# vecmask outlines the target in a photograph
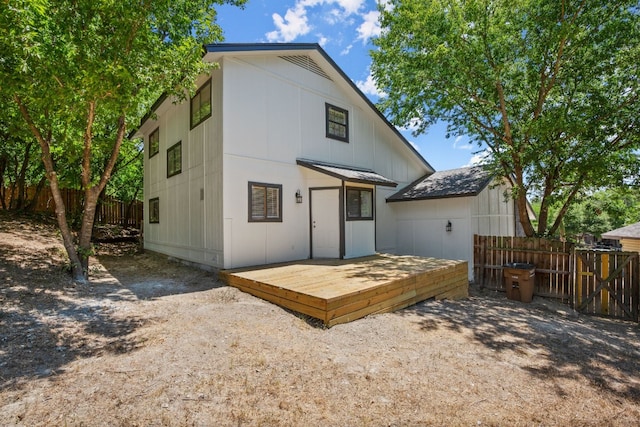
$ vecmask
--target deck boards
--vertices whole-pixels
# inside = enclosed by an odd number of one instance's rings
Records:
[[[310,260],[222,271],[219,276],[227,284],[284,307],[321,320],[328,326],[351,321],[370,314],[386,312],[404,308],[429,298],[460,298],[468,296],[467,262],[420,257],[378,254],[372,256],[346,260]]]

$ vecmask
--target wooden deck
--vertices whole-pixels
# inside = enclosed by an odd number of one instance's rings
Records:
[[[462,298],[468,296],[467,262],[405,256],[379,254],[374,256],[345,260],[309,260],[232,270],[225,270],[220,273],[221,280],[248,293],[287,308],[321,320],[328,326],[352,321],[370,314],[394,311],[430,298]]]

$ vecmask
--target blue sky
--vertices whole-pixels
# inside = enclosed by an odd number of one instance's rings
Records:
[[[323,48],[342,69],[374,103],[378,100],[377,90],[369,72],[371,60],[368,52],[374,47],[369,40],[379,34],[380,28],[378,22],[377,0],[249,0],[244,10],[235,7],[223,6],[218,9],[218,23],[224,30],[225,42],[236,43],[280,42],[306,42],[319,43]],[[445,138],[446,126],[440,123],[430,128],[427,134],[414,137],[409,130],[400,130],[404,135],[436,170],[451,169],[468,165],[477,160],[478,147],[468,143],[465,138]]]

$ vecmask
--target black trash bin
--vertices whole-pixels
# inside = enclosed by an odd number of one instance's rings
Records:
[[[508,299],[515,300],[527,303],[532,302],[535,277],[535,265],[524,263],[509,263],[504,265],[503,266],[503,275],[507,296]]]

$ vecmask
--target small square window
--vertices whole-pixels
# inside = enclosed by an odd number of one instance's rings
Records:
[[[159,151],[159,128],[158,126],[149,136],[149,158],[150,158],[156,155]]]
[[[326,137],[346,142],[349,142],[348,115],[348,111],[344,109],[326,103]]]
[[[249,185],[249,222],[282,222],[282,185],[250,182]]]
[[[149,223],[159,223],[159,198],[152,198],[154,199],[149,199],[148,207],[149,211]]]
[[[347,188],[346,192],[347,200],[347,220],[373,220],[373,190],[366,188]]]
[[[167,151],[167,178],[178,174],[182,172],[182,158],[181,141],[170,147]]]
[[[211,80],[209,80],[202,85],[191,99],[190,108],[190,124],[192,129],[204,121],[212,115],[211,100]]]

